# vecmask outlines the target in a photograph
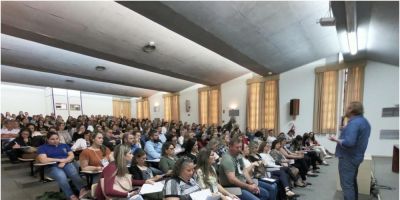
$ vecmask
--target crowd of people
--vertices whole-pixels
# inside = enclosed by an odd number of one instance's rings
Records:
[[[233,118],[225,126],[193,124],[171,121],[140,119],[99,115],[82,115],[76,118],[69,116],[65,121],[61,116],[49,115],[30,115],[21,111],[18,115],[7,113],[1,115],[2,127],[1,131],[2,149],[13,163],[18,163],[20,158],[35,158],[37,162],[49,164],[45,167],[46,174],[57,182],[67,199],[78,199],[87,195],[90,186],[85,184],[80,175],[80,171],[99,171],[92,182],[97,184],[95,195],[96,199],[118,198],[133,199],[158,199],[163,198],[167,200],[191,199],[190,194],[208,188],[215,198],[224,200],[245,199],[243,200],[261,199],[265,200],[288,199],[299,196],[293,191],[293,187],[306,187],[312,184],[308,181],[308,177],[317,177],[321,165],[328,165],[326,159],[331,157],[329,152],[319,144],[312,132],[297,136],[292,128],[288,133],[277,134],[270,130],[241,131]],[[140,195],[137,189],[144,184],[152,184],[162,180],[164,184],[164,191],[153,194]],[[68,179],[70,179],[74,187],[69,184]]]

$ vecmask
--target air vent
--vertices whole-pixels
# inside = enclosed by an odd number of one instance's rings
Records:
[[[399,130],[381,130],[380,133],[380,139],[391,140],[398,140],[399,138]]]
[[[382,117],[398,117],[399,115],[399,107],[392,107],[390,108],[383,108],[382,111]]]

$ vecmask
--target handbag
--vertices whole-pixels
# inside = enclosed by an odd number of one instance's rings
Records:
[[[114,190],[122,192],[129,192],[133,190],[132,182],[130,174],[126,174],[126,175],[122,177],[116,176],[114,181],[113,188]],[[108,197],[104,192],[104,178],[101,178],[100,181],[101,191],[102,189],[103,194],[107,200],[122,200],[122,199],[126,200],[128,198],[118,198]]]

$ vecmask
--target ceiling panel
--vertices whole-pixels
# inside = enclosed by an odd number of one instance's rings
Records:
[[[150,96],[158,92],[157,91],[115,84],[73,77],[31,70],[2,65],[0,69],[1,69],[1,80],[7,82],[25,84],[40,86],[60,88],[91,92],[124,96],[129,97],[145,97]],[[71,80],[74,82],[67,82],[67,80]]]
[[[74,45],[73,52],[89,54],[93,57],[111,59],[115,62],[122,60],[127,62],[119,64],[127,64],[131,62],[137,64],[132,66],[190,81],[212,85],[222,83],[249,72],[247,69],[184,37],[115,2],[2,2],[2,15],[3,33],[19,37],[18,31],[13,31],[13,27],[25,31],[45,37],[49,44],[55,45],[59,48],[67,49]],[[143,53],[142,48],[148,41],[155,41],[157,48],[153,53]],[[26,39],[35,39],[31,37]]]
[[[96,58],[60,49],[3,34],[1,35],[2,54],[2,63],[8,65],[16,67],[24,68],[53,73],[72,76],[94,80],[150,89],[171,92],[176,92],[182,90],[195,84],[195,83],[140,69],[135,68]],[[95,66],[102,66],[106,67],[106,71],[96,71]]]

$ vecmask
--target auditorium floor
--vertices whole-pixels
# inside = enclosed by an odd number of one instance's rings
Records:
[[[46,191],[59,191],[58,187],[55,182],[43,183],[38,182],[38,178],[29,177],[29,164],[21,168],[22,164],[13,165],[7,162],[6,158],[2,158],[1,175],[1,199],[4,200],[21,200],[20,199],[33,200],[38,196],[42,194]],[[296,193],[302,195],[297,199],[302,200],[338,200],[342,199],[342,193],[336,191],[336,182],[337,160],[334,158],[329,160],[330,166],[321,166],[319,177],[307,179],[314,185],[303,188],[297,188],[294,190]],[[391,158],[374,157],[375,176],[378,182],[378,185],[389,186],[395,189],[391,190],[380,189],[380,197],[384,200],[390,200],[399,199],[399,183],[398,181],[399,175],[391,172]],[[364,200],[377,199],[366,195],[360,195],[358,200]]]

